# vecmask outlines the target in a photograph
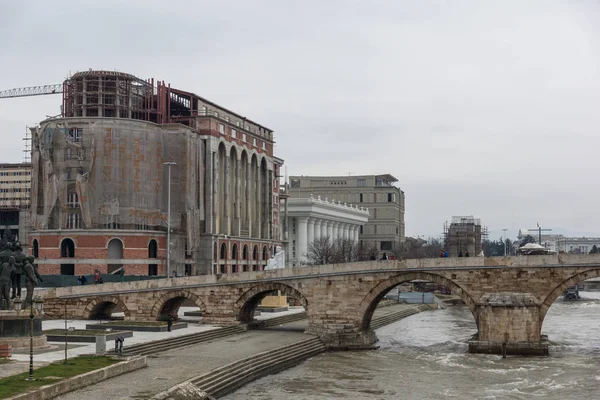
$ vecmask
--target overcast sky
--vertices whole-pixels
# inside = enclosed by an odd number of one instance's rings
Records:
[[[276,155],[286,160],[288,175],[334,175],[388,173],[395,175],[406,194],[407,235],[439,235],[444,221],[455,215],[475,215],[494,232],[509,227],[513,237],[519,227],[565,228],[573,232],[600,233],[600,188],[598,184],[600,139],[600,3],[594,0],[400,1],[303,0],[177,1],[124,0],[116,1],[0,1],[0,89],[59,83],[71,73],[91,68],[123,71],[145,78],[153,77],[216,102],[275,130]],[[0,100],[0,162],[21,162],[25,127],[60,112],[60,95]]]

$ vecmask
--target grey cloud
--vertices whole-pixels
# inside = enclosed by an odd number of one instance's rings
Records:
[[[440,232],[443,221],[455,214],[475,214],[493,229],[529,225],[542,218],[545,226],[562,226],[574,231],[600,232],[600,219],[593,211],[600,191],[593,186],[596,181],[600,93],[600,6],[594,1],[566,2],[558,0],[481,2],[473,1],[277,1],[138,1],[116,2],[37,1],[0,3],[0,54],[0,89],[59,82],[70,72],[90,68],[122,70],[143,77],[162,78],[176,87],[195,92],[276,130],[277,155],[286,160],[289,174],[391,173],[398,177],[407,197],[407,233]],[[59,111],[60,97],[2,100],[0,104],[0,130],[9,143],[1,152],[2,161],[20,161],[23,128]]]

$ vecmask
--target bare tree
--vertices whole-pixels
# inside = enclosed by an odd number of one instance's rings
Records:
[[[306,256],[309,263],[315,265],[320,265],[332,263],[335,253],[334,246],[331,242],[329,236],[321,237],[316,239],[312,242],[308,244],[308,250]]]
[[[358,243],[351,239],[339,238],[332,242],[329,237],[321,237],[308,244],[308,251],[306,255],[309,263],[314,265],[318,265],[334,263],[345,263],[359,261],[364,261],[369,259],[371,254],[377,253],[375,245],[365,245]]]
[[[357,245],[353,240],[341,238],[335,240],[333,247],[334,253],[332,263],[345,263],[355,261],[357,257]]]
[[[443,246],[441,239],[437,238],[428,238],[427,240],[420,238],[406,237],[400,248],[400,257],[404,259],[433,258],[438,257]]]

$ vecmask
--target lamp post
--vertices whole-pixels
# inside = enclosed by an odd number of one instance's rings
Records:
[[[504,255],[506,258],[507,254],[507,248],[506,239],[507,241],[506,233],[508,229],[504,228],[505,229],[502,229],[504,233]]]
[[[27,379],[25,380],[32,381],[34,380],[33,373],[33,350],[34,316],[34,309],[33,300],[32,298],[30,305],[30,354],[29,371],[29,375]]]
[[[171,166],[176,165],[176,162],[166,162],[162,164],[168,166],[168,198],[167,233],[167,266],[166,270],[168,279],[170,276],[170,254],[171,240],[170,236],[171,234],[170,213],[171,205]]]
[[[32,298],[30,305],[30,353],[29,374],[26,380],[30,381],[34,381],[33,372],[33,349],[34,327],[34,306],[36,311],[40,314],[43,309],[43,301],[34,301]]]

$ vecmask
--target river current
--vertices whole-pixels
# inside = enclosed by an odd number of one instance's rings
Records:
[[[541,332],[548,334],[551,344],[549,357],[508,357],[504,359],[494,355],[469,354],[467,341],[476,331],[475,320],[466,306],[453,306],[446,309],[419,313],[377,330],[380,349],[376,351],[326,353],[315,357],[294,368],[259,380],[226,397],[227,400],[265,400],[272,399],[299,400],[322,399],[515,399],[600,399],[600,292],[581,292],[582,300],[567,303],[560,298],[549,309]]]

